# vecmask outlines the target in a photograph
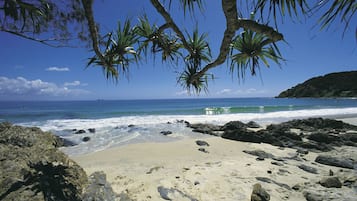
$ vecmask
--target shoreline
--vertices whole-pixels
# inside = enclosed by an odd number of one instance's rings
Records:
[[[310,182],[316,192],[325,190],[316,184],[322,176],[328,176],[331,171],[342,177],[347,177],[351,174],[356,174],[355,170],[341,172],[340,168],[315,163],[314,160],[319,153],[311,152],[304,156],[304,161],[289,160],[281,166],[274,165],[272,159],[266,159],[258,162],[257,157],[245,153],[242,151],[263,150],[275,156],[288,158],[296,155],[296,149],[275,147],[269,144],[234,141],[212,136],[201,138],[197,136],[195,138],[159,143],[152,142],[129,144],[92,153],[78,156],[70,157],[84,168],[88,175],[96,171],[102,171],[107,174],[107,179],[116,193],[126,193],[131,199],[144,201],[155,200],[163,200],[158,191],[159,187],[174,189],[198,200],[227,200],[249,200],[252,192],[252,186],[256,183],[260,183],[270,195],[272,200],[289,200],[296,201],[305,199],[302,192],[290,189],[294,186]],[[343,187],[336,190],[331,190],[332,196],[341,194],[346,195],[357,194],[353,189]],[[332,155],[344,152],[349,152],[357,154],[357,148],[342,146],[331,152]],[[305,164],[318,169],[318,175],[301,170],[296,166]],[[338,119],[357,126],[357,117]],[[210,146],[201,147],[196,144],[196,140],[204,140]],[[190,200],[182,195],[172,195],[177,196],[175,200]],[[278,183],[260,181],[256,178],[267,178]],[[204,152],[197,149],[204,148]],[[289,189],[285,186],[280,184],[288,185]]]

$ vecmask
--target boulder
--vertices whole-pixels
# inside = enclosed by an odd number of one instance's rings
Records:
[[[83,169],[63,153],[57,149],[59,139],[50,133],[41,131],[39,128],[31,128],[16,126],[6,123],[0,123],[0,200],[7,201],[13,200],[22,201],[32,200],[33,201],[41,201],[56,200],[60,201],[71,200],[76,201],[82,200],[82,193],[87,183],[87,176]]]
[[[307,172],[314,174],[318,174],[318,172],[316,168],[302,164],[301,164],[297,166],[299,167],[299,168]]]
[[[78,130],[74,133],[77,134],[81,134],[86,133],[86,131],[82,129]]]
[[[319,181],[319,185],[320,184],[325,187],[328,188],[341,188],[342,186],[342,184],[338,177],[326,177]]]
[[[245,125],[249,128],[260,128],[261,126],[257,123],[253,121],[250,121]]]
[[[159,133],[166,136],[167,135],[173,134],[172,133],[172,131],[162,131]]]
[[[257,183],[253,185],[253,190],[251,196],[251,201],[268,201],[270,200],[270,196],[264,188],[262,188],[262,186],[258,183]]]
[[[196,124],[188,124],[188,127],[194,129],[191,131],[196,132],[206,134],[217,136],[220,135],[216,132],[218,131],[222,131],[221,126],[210,124],[204,124],[198,123]]]
[[[96,131],[96,129],[94,128],[90,128],[87,130],[91,133],[95,133]]]
[[[320,155],[316,157],[315,162],[317,162],[321,164],[327,165],[344,168],[353,169],[354,169],[354,165],[357,163],[355,161],[351,159],[347,159],[339,157],[340,158],[330,156]]]
[[[106,179],[106,175],[104,172],[100,171],[101,172],[95,172],[89,176],[89,184],[85,190],[85,191],[83,195],[83,201],[116,201],[116,198],[120,195],[116,195],[113,190],[111,186],[107,181]]]
[[[209,145],[206,141],[200,140],[196,140],[196,144],[199,146],[209,146]]]

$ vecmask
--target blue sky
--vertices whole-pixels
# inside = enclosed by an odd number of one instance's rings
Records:
[[[0,100],[84,100],[107,99],[148,99],[197,97],[193,95],[189,96],[176,82],[177,70],[182,69],[178,66],[177,68],[161,63],[158,56],[154,63],[151,59],[138,65],[132,65],[129,74],[129,79],[123,78],[116,84],[111,81],[107,81],[99,67],[86,68],[87,59],[93,55],[88,49],[82,47],[76,48],[53,48],[8,34],[0,32]],[[334,72],[357,70],[357,45],[353,30],[348,32],[342,38],[343,25],[335,24],[327,31],[320,31],[314,26],[317,19],[313,17],[299,20],[287,18],[279,26],[279,31],[284,34],[285,40],[289,43],[279,42],[278,44],[283,56],[287,61],[280,67],[272,63],[269,69],[261,64],[261,76],[252,77],[248,73],[244,81],[239,81],[236,76],[230,74],[226,63],[212,70],[217,78],[209,83],[209,94],[202,93],[199,97],[205,98],[228,97],[272,97],[278,95],[282,91],[306,80],[312,77]],[[162,23],[162,18],[147,1],[138,0],[124,1],[95,1],[94,9],[96,20],[100,23],[102,32],[108,32],[115,28],[118,20],[124,21],[127,17],[134,21],[145,11],[151,22]],[[202,17],[200,12],[194,17],[201,32],[207,32],[214,59],[218,54],[219,46],[225,26],[225,22],[219,1],[206,2],[206,9]],[[191,31],[195,24],[190,16],[183,17],[183,10],[175,8],[172,11],[177,24]],[[351,22],[352,27],[356,26],[357,19]]]

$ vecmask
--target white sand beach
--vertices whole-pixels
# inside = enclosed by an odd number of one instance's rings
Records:
[[[261,161],[256,159],[257,157],[243,152],[243,150],[263,150],[277,157],[291,158],[297,154],[295,149],[281,148],[267,144],[248,143],[228,140],[218,137],[209,137],[202,139],[186,139],[178,141],[161,143],[149,143],[131,144],[84,155],[71,157],[84,168],[88,175],[96,171],[105,171],[107,179],[116,193],[125,192],[131,199],[141,201],[164,200],[158,191],[158,186],[179,190],[169,196],[174,200],[189,200],[188,196],[201,201],[217,201],[250,200],[253,185],[259,182],[270,195],[271,200],[290,200],[294,201],[305,200],[302,191],[326,191],[318,182],[321,178],[330,174],[330,170],[341,177],[352,177],[356,175],[356,170],[350,170],[314,163],[317,153],[310,152],[303,157],[303,161],[293,160],[287,160],[280,162],[267,158]],[[357,196],[357,192],[344,186],[338,189],[328,189],[332,200],[347,196]],[[350,147],[341,147],[328,154],[349,153],[357,157],[357,149]],[[317,168],[318,174],[309,173],[297,167],[302,164]],[[198,146],[195,140],[205,140],[210,146]],[[357,118],[350,118],[343,121],[357,125]],[[303,186],[301,190],[294,190],[290,188],[297,185]],[[257,176],[269,181],[258,181]],[[197,149],[204,148],[206,153]]]

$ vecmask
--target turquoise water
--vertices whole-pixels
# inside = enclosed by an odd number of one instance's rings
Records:
[[[73,147],[63,148],[64,152],[70,155],[79,155],[110,148],[132,143],[153,142],[164,142],[194,137],[203,138],[208,136],[192,132],[181,120],[193,123],[210,123],[222,125],[230,121],[237,120],[244,122],[255,121],[260,124],[265,125],[272,123],[277,123],[293,119],[298,119],[310,117],[357,117],[357,99],[286,99],[264,98],[237,98],[233,99],[183,99],[161,100],[125,100],[111,101],[107,100],[91,101],[59,101],[37,102],[0,102],[0,121],[7,121],[24,126],[35,126],[60,136],[78,144]],[[172,135],[166,136],[162,135],[160,131],[172,131]],[[74,129],[82,129],[87,132],[80,134],[75,134]],[[94,128],[96,133],[89,133],[88,128]],[[83,137],[90,137],[90,141],[83,142]]]
[[[0,121],[7,121],[15,123],[20,123],[38,121],[72,119],[96,119],[117,117],[130,116],[161,115],[209,115],[247,113],[263,113],[283,111],[308,110],[319,109],[346,108],[357,107],[357,99],[287,99],[265,98],[232,98],[230,99],[178,99],[156,100],[109,100],[87,101],[41,101],[31,102],[23,101],[1,102],[0,107]]]

